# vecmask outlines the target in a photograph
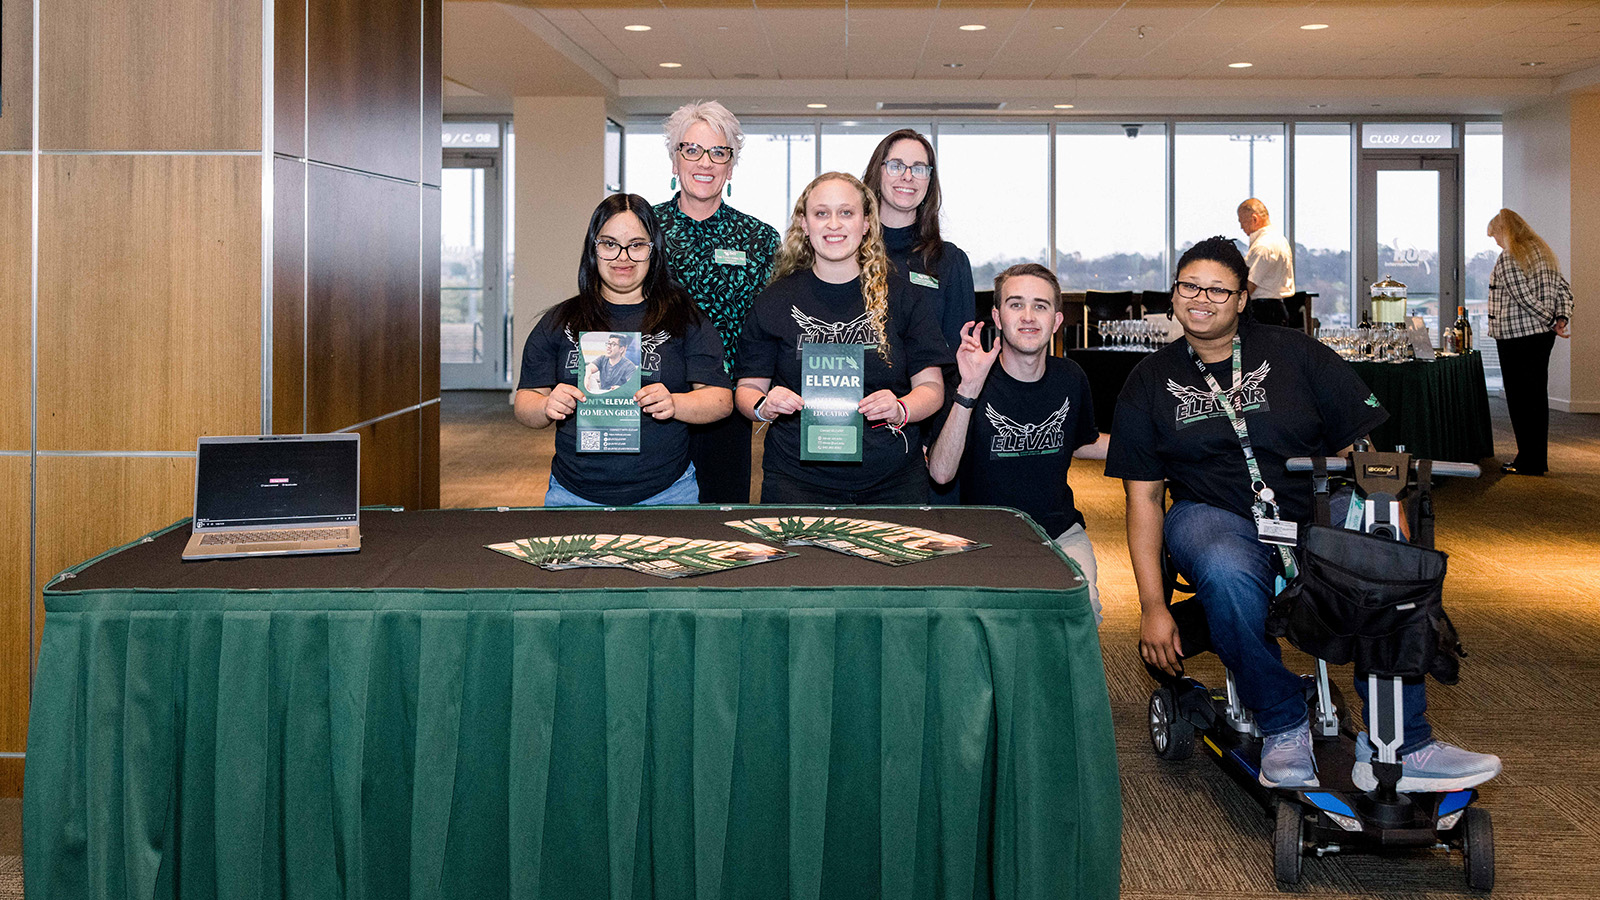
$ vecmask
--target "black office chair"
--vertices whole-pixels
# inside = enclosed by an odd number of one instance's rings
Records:
[[[1172,299],[1170,291],[1163,291],[1143,290],[1141,294],[1140,305],[1142,314],[1146,315],[1153,314],[1164,314],[1172,309]]]
[[[975,316],[973,321],[980,322],[991,321],[991,314],[995,304],[994,290],[975,290]]]
[[[1089,290],[1085,292],[1085,317],[1086,335],[1085,346],[1102,346],[1103,338],[1093,326],[1102,321],[1117,321],[1131,318],[1133,314],[1134,292],[1130,290],[1113,292]]]
[[[1279,298],[1252,298],[1250,305],[1252,315],[1256,322],[1268,325],[1284,326],[1289,324],[1289,314],[1283,299]]]
[[[1315,330],[1314,322],[1310,314],[1311,301],[1307,291],[1298,291],[1283,300],[1286,309],[1287,325],[1304,331],[1309,334],[1313,334]]]

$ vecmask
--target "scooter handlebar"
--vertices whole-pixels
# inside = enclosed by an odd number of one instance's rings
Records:
[[[1435,476],[1480,477],[1483,471],[1477,464],[1441,461],[1434,461],[1432,471]],[[1308,457],[1297,457],[1286,460],[1286,470],[1293,472],[1311,471],[1313,467],[1312,459]],[[1326,468],[1329,473],[1342,473],[1349,470],[1349,461],[1343,457],[1327,457]],[[1412,460],[1412,468],[1416,468],[1417,460]]]

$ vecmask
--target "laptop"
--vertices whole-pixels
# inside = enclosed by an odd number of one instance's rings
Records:
[[[359,434],[270,435],[198,438],[193,533],[181,557],[185,560],[274,555],[350,552],[359,551]]]

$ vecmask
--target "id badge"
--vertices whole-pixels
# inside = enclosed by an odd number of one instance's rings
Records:
[[[1289,546],[1296,546],[1298,534],[1298,526],[1296,522],[1262,518],[1258,524],[1258,539],[1265,543]]]
[[[720,248],[715,248],[713,254],[714,262],[721,265],[738,266],[742,267],[747,265],[747,257],[744,251]]]
[[[914,271],[909,273],[909,280],[914,284],[932,289],[936,289],[940,286],[936,277]]]

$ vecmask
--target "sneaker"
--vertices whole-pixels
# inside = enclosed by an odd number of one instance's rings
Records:
[[[1259,782],[1266,787],[1319,787],[1313,753],[1309,722],[1302,722],[1299,726],[1287,732],[1265,737],[1263,741],[1260,771],[1258,777]]]
[[[1496,755],[1472,752],[1435,739],[1401,757],[1402,775],[1395,789],[1400,792],[1442,792],[1471,788],[1490,780],[1501,772],[1502,762]],[[1356,738],[1356,761],[1352,771],[1352,780],[1357,787],[1365,791],[1374,790],[1378,783],[1372,767],[1373,751],[1366,732],[1361,732]]]

